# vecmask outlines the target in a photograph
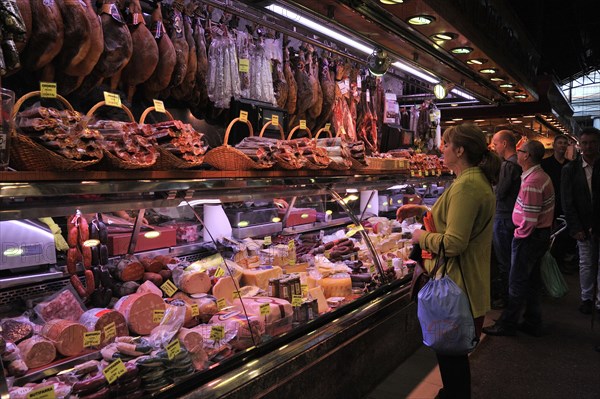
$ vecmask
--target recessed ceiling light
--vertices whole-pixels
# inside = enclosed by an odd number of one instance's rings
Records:
[[[454,118],[451,120],[456,121],[461,121],[464,119],[462,118]]]
[[[479,58],[477,59],[471,59],[467,60],[467,64],[474,65],[481,65],[487,62],[488,61],[487,59]]]
[[[403,3],[403,0],[380,0],[380,2],[384,4],[391,5],[399,4]]]
[[[451,49],[451,52],[455,54],[468,54],[472,52],[473,50],[473,48],[464,46],[466,47],[458,47]]]
[[[412,25],[427,25],[433,22],[436,19],[432,16],[426,15],[415,15],[417,16],[410,17],[407,22]]]
[[[534,115],[527,115],[523,116],[523,118],[533,118],[536,116]]]
[[[507,90],[506,93],[511,94],[515,94],[519,92],[515,90],[514,90]]]
[[[523,94],[518,94],[513,97],[516,99],[523,99],[527,98],[527,95]]]
[[[500,88],[513,88],[514,86],[514,84],[510,83],[504,83],[499,85]]]
[[[519,120],[513,120],[512,123],[515,124],[520,124],[524,122],[520,120]]]
[[[474,122],[485,122],[485,120],[483,119],[478,119],[474,120]]]
[[[457,107],[458,105],[458,103],[451,103],[450,106],[453,107]]]
[[[431,36],[433,40],[444,41],[452,40],[458,37],[458,35],[454,33],[450,32],[441,32]]]
[[[505,81],[504,80],[504,78],[498,77],[493,77],[489,79],[492,81],[497,82]]]
[[[481,69],[479,72],[486,74],[495,74],[497,71],[497,69],[493,68],[484,68],[486,69]]]

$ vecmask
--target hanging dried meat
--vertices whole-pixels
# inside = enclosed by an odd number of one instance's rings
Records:
[[[335,90],[336,95],[333,110],[332,121],[332,125],[337,135],[346,138],[350,141],[356,141],[356,133],[355,122],[352,118],[346,97],[342,93],[338,85],[336,85]]]
[[[212,26],[211,31],[212,41],[208,52],[209,63],[207,83],[208,96],[216,108],[229,109],[232,96],[235,100],[240,97],[240,83],[238,69],[238,61],[234,41],[226,31],[217,26]]]
[[[195,117],[201,119],[204,117],[209,100],[208,101],[207,85],[208,63],[208,58],[205,35],[205,31],[203,25],[203,12],[199,5],[198,5],[194,13],[193,32],[197,57],[197,67],[195,79],[195,90],[193,90],[192,95],[190,110]]]
[[[24,40],[20,40],[16,41],[16,46],[17,50],[20,54],[27,44],[31,36],[33,23],[31,5],[29,0],[16,0],[17,6],[23,20],[24,26],[26,31]]]
[[[136,86],[145,82],[151,77],[155,70],[159,60],[158,46],[151,32],[146,26],[141,6],[139,0],[131,0],[129,7],[129,19],[128,23],[133,45],[133,53],[128,63],[124,68],[122,72],[121,79],[126,90],[128,101],[132,101]]]
[[[290,117],[290,122],[289,127],[293,127],[291,120],[291,116],[296,113],[297,105],[297,84],[291,67],[289,50],[287,46],[287,41],[284,36],[284,76],[288,86],[288,98],[286,104],[286,109]]]
[[[186,75],[189,56],[189,46],[185,36],[185,30],[183,18],[183,0],[174,0],[172,4],[164,3],[165,26],[175,50],[175,57],[176,61],[174,70],[167,90],[163,95],[168,98],[170,94],[169,89],[181,85]]]
[[[286,81],[282,67],[281,62],[276,59],[272,60],[273,68],[272,76],[273,82],[274,94],[278,107],[284,109],[286,105],[288,99],[289,87]]]
[[[104,79],[112,78],[109,86],[112,91],[116,89],[122,71],[131,58],[133,51],[133,44],[130,31],[125,22],[120,11],[115,3],[118,0],[103,0],[101,6],[98,11],[103,32],[104,50],[90,75],[85,78],[79,90],[79,94],[84,95],[103,82]]]
[[[16,42],[24,42],[27,34],[26,26],[15,0],[1,0],[0,5],[0,76],[4,75],[7,71],[11,71],[20,68],[21,64],[17,47]]]
[[[258,43],[254,45],[251,52],[250,69],[250,78],[252,83],[250,89],[249,95],[251,99],[270,103],[276,106],[277,102],[274,95],[270,58],[267,56],[264,42],[261,38]]]
[[[336,84],[329,67],[330,66],[328,58],[323,58],[321,61],[320,80],[323,98],[322,106],[322,110],[316,123],[315,130],[322,128],[326,123],[330,123],[335,99],[335,90]]]
[[[241,31],[237,31],[235,35],[235,39],[238,62],[243,63],[247,63],[250,68],[251,65],[250,54],[250,50],[252,38],[248,32]],[[250,88],[251,84],[250,71],[240,67],[239,69],[240,91],[241,96],[245,98],[250,98]]]
[[[34,1],[30,2],[31,11],[33,23],[31,36],[26,47],[21,55],[26,68],[33,71],[38,70],[49,64],[58,54],[62,49],[64,38],[64,32],[62,16],[57,4],[54,0],[48,1]]]
[[[153,130],[152,136],[161,147],[176,156],[186,161],[195,163],[202,161],[204,155],[209,147],[205,145],[204,134],[195,131],[193,127],[180,121],[168,121],[158,123],[151,125]]]
[[[68,73],[77,65],[84,60],[90,49],[91,43],[91,26],[84,7],[79,1],[60,0],[56,0],[62,16],[64,31],[64,41],[62,49],[55,59],[55,68],[62,72]]]
[[[60,111],[55,109],[36,106],[25,110],[19,113],[16,121],[19,131],[45,147],[69,159],[83,161],[103,158],[101,145],[102,137],[97,130],[85,128],[82,123],[82,115],[75,111],[64,110]]]
[[[192,93],[195,89],[198,60],[193,28],[192,23],[193,3],[190,2],[183,15],[185,36],[188,46],[188,60],[186,73],[182,83],[171,90],[171,97],[177,100],[184,101],[190,101],[192,97]]]
[[[307,113],[308,125],[310,129],[314,130],[316,127],[317,119],[322,112],[323,100],[323,92],[319,80],[319,75],[318,58],[312,45],[308,45],[308,51],[307,66],[312,89],[313,99],[313,103]]]
[[[313,90],[314,88],[306,69],[305,51],[301,48],[297,55],[291,59],[295,70],[295,79],[297,86],[297,108],[294,117],[290,116],[290,126],[295,126],[299,120],[306,120],[306,116],[308,109],[314,104]]]
[[[151,15],[152,25],[151,30],[158,45],[159,55],[159,60],[152,76],[143,85],[145,98],[150,99],[157,98],[159,93],[168,87],[176,65],[176,56],[175,49],[171,40],[167,34],[163,24],[162,12],[160,3],[156,3],[156,7]]]

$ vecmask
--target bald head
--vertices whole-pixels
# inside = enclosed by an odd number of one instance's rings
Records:
[[[492,141],[495,151],[501,158],[506,159],[513,155],[516,150],[516,138],[514,134],[511,130],[500,130],[493,136]]]

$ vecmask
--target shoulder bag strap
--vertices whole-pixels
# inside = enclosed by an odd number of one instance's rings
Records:
[[[443,274],[445,274],[446,266],[445,268],[447,260],[445,254],[445,249],[443,240],[443,236],[442,238],[435,265],[430,274],[434,279],[438,271],[442,266],[443,268]]]
[[[457,256],[457,259],[458,265],[462,280],[463,280],[464,290],[467,297],[467,299],[469,303],[469,308],[472,316],[474,320],[474,318],[470,301],[469,293],[468,292],[467,283],[464,277],[464,275],[462,269],[460,260],[460,256]]]

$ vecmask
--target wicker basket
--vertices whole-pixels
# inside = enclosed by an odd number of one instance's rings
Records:
[[[241,118],[236,118],[231,121],[226,130],[223,145],[215,148],[208,151],[203,161],[217,169],[229,171],[240,170],[267,169],[273,166],[273,164],[259,164],[237,149],[228,144],[228,140],[230,132],[234,124],[241,121]],[[253,136],[253,128],[250,122],[246,120],[245,122],[249,128],[250,136]]]
[[[16,132],[16,125],[12,132],[12,141],[10,159],[11,166],[18,170],[39,171],[43,170],[62,171],[79,170],[98,163],[100,158],[86,161],[72,160],[65,157],[37,143],[27,136]],[[35,91],[26,94],[20,98],[15,104],[11,117],[13,120],[26,100],[40,95],[40,91]],[[67,107],[70,111],[74,110],[70,103],[62,96],[57,95],[57,99]]]
[[[144,164],[128,162],[122,159],[113,154],[109,151],[105,149],[104,151],[104,156],[101,163],[98,165],[97,169],[103,170],[120,169],[124,169],[128,170],[135,169],[140,169],[152,167],[156,162],[156,158],[153,162]],[[91,118],[98,109],[106,105],[106,101],[102,101],[94,105],[85,115]],[[126,106],[122,104],[121,108],[132,122],[136,122],[132,113]]]
[[[153,170],[161,170],[186,169],[196,167],[202,165],[204,157],[199,161],[195,162],[186,161],[174,155],[169,151],[164,149],[162,146],[158,145],[157,148],[159,156],[155,164],[150,168]],[[146,117],[152,112],[156,111],[156,107],[152,106],[145,109],[141,116],[139,123],[144,125]],[[168,120],[174,120],[174,118],[168,110],[165,110],[165,114]]]
[[[403,171],[407,171],[409,166],[407,160],[403,158],[387,158],[367,157],[368,165],[368,169],[377,170],[383,170],[396,171],[400,172]]]

